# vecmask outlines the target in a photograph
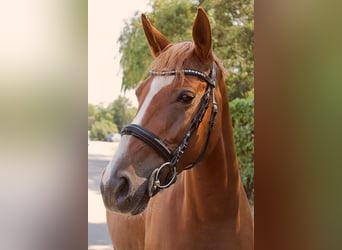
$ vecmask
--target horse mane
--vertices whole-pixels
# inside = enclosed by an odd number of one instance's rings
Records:
[[[152,63],[150,67],[150,69],[157,70],[155,71],[172,70],[182,70],[185,66],[186,59],[189,58],[190,54],[193,50],[193,46],[194,47],[192,42],[186,41],[187,42],[182,42],[175,44],[170,45],[162,52],[160,56],[156,57],[156,58]]]
[[[175,44],[171,44],[164,49],[160,56],[156,57],[147,70],[164,71],[169,71],[174,70],[179,71],[182,78],[184,77],[182,70],[189,67],[187,64],[189,59],[192,55],[194,51],[194,46],[193,42],[189,41],[186,41]],[[226,75],[226,71],[223,66],[219,59],[212,53],[214,63],[216,66],[216,70],[217,74],[221,79],[223,82]]]

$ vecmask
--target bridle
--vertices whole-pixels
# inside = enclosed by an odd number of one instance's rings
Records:
[[[199,105],[190,123],[189,128],[185,134],[180,144],[173,153],[163,142],[160,138],[141,126],[136,124],[130,124],[124,127],[121,132],[121,135],[132,135],[146,143],[158,153],[166,161],[159,168],[154,169],[148,181],[148,193],[150,197],[154,196],[160,189],[164,189],[169,187],[176,181],[177,171],[176,166],[188,145],[189,140],[193,134],[198,128],[208,108],[210,99],[212,100],[212,106],[208,129],[206,140],[198,157],[194,162],[185,167],[185,171],[193,167],[202,160],[209,143],[209,140],[214,123],[214,119],[217,112],[217,105],[214,92],[216,74],[215,69],[212,65],[209,76],[203,72],[192,69],[186,69],[179,71],[174,70],[170,71],[150,71],[151,76],[167,76],[176,75],[182,73],[186,76],[195,76],[207,83],[206,91],[202,97]],[[164,168],[168,168],[170,172],[168,176],[169,177],[168,181],[164,184],[161,183],[160,178],[161,173]]]
[[[209,106],[210,96],[212,101],[212,106],[208,129],[206,140],[204,145],[196,161],[185,167],[185,171],[193,167],[199,162],[201,161],[208,145],[210,136],[214,123],[214,119],[217,112],[217,105],[214,92],[216,75],[215,68],[211,66],[211,70],[209,75],[199,71],[191,69],[185,69],[181,71],[171,70],[173,71],[150,71],[151,76],[165,76],[176,75],[182,72],[185,75],[194,76],[199,78],[207,83],[207,87],[205,92],[201,99],[199,106],[195,113],[194,117],[192,119],[188,130],[176,150],[173,152],[166,146],[160,138],[141,126],[136,124],[130,124],[124,127],[121,132],[122,135],[132,135],[143,141],[156,151],[166,161],[161,166],[153,170],[148,182],[148,193],[150,197],[154,196],[159,190],[167,188],[173,184],[176,180],[177,173],[176,166],[188,145],[189,140],[193,134],[198,128]],[[169,168],[171,174],[169,180],[163,185],[159,179],[161,172],[165,168]]]

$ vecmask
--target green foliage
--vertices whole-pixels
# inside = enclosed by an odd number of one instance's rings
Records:
[[[111,113],[113,118],[112,119],[117,126],[120,131],[123,127],[124,126],[130,123],[133,119],[136,111],[134,107],[133,109],[132,106],[129,100],[130,99],[120,96],[109,106],[109,110]]]
[[[88,104],[88,129],[90,132],[90,138],[93,140],[104,140],[107,135],[111,133],[117,133],[121,130],[123,126],[131,122],[136,112],[136,108],[133,108],[129,100],[125,97],[119,96],[114,102],[110,104],[106,107],[99,105]]]
[[[119,50],[122,55],[120,62],[121,67],[123,71],[122,89],[126,90],[134,88],[140,82],[143,77],[148,66],[152,61],[152,57],[144,36],[143,30],[140,19],[140,15],[136,15],[129,21],[131,22],[126,22],[118,41],[120,44]]]
[[[96,120],[95,121],[96,106],[92,104],[88,104],[88,130],[90,130]]]
[[[95,116],[95,120],[98,121],[104,120],[113,121],[113,114],[110,112],[109,112],[108,108],[100,106],[97,106],[97,108]]]
[[[148,14],[148,17],[156,28],[162,31],[162,32],[170,41],[174,43],[192,39],[192,29],[191,29],[196,12],[196,7],[192,1],[186,0],[154,0],[152,5],[153,9],[152,13]]]
[[[240,175],[248,197],[251,203],[255,202],[254,201],[254,98],[250,97],[245,99],[236,99],[230,102],[230,110],[231,110],[233,126],[235,142],[239,164]]]
[[[191,40],[192,25],[196,12],[196,10],[199,5],[205,8],[209,16],[212,27],[213,37],[213,48],[216,55],[223,63],[227,71],[228,75],[226,83],[230,100],[246,97],[246,93],[253,89],[254,77],[254,0],[204,0],[200,1],[182,0],[152,0],[152,9],[151,13],[146,13],[154,25],[172,42],[178,42],[184,40]],[[120,63],[123,70],[123,79],[122,88],[126,90],[134,88],[145,76],[145,71],[152,61],[152,59],[143,31],[140,19],[140,13],[136,13],[134,17],[126,23],[119,39],[120,47],[120,51],[122,55]]]
[[[88,118],[90,116],[91,117],[95,116],[96,110],[96,106],[92,104],[88,104]]]
[[[107,135],[111,133],[117,133],[118,131],[117,127],[115,124],[108,120],[102,120],[98,121],[95,121],[90,130],[90,137],[93,141],[94,139],[104,141]]]
[[[208,0],[206,1],[201,1],[206,10],[211,14],[212,18],[213,44],[213,48],[218,58],[223,62],[228,74],[226,81],[228,88],[229,100],[246,97],[245,93],[251,90],[254,84],[254,4],[254,0],[232,0],[228,1],[224,0]]]

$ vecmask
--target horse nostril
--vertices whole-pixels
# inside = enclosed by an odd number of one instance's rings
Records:
[[[129,177],[125,176],[115,177],[117,176],[114,176],[106,181],[101,180],[100,187],[101,192],[103,200],[105,207],[111,211],[128,212],[130,208],[131,200],[130,193],[131,195],[131,182]]]
[[[124,201],[128,196],[129,195],[130,187],[128,178],[124,177],[120,177],[118,181],[117,186],[115,193],[116,200],[117,199],[120,203],[120,201]]]

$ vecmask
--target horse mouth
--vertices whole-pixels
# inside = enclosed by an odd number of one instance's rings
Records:
[[[143,212],[146,208],[148,204],[149,200],[149,196],[145,195],[141,197],[141,198],[136,204],[130,212],[133,216],[136,215],[137,215]]]
[[[137,191],[136,189],[135,195],[132,198],[131,204],[131,208],[130,213],[133,215],[137,215],[143,212],[146,208],[150,199],[150,198],[146,191],[146,183],[145,183],[139,187]]]

